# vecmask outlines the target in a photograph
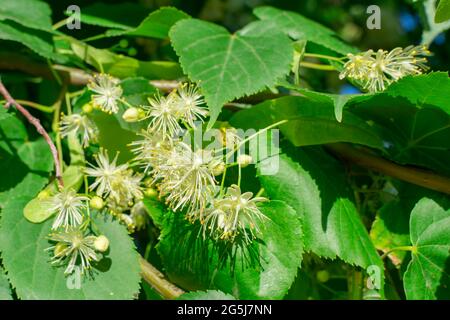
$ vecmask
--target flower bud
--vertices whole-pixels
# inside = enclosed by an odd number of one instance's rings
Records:
[[[330,277],[330,275],[328,271],[326,270],[321,270],[317,272],[316,277],[319,282],[324,283],[328,281]]]
[[[146,188],[144,191],[145,196],[153,200],[157,200],[158,198],[158,191],[156,189],[149,187],[150,188]]]
[[[88,104],[83,105],[82,110],[83,112],[87,114],[87,113],[91,113],[93,110],[94,109],[92,104],[90,103],[86,103]]]
[[[91,208],[99,210],[103,208],[104,207],[104,203],[103,199],[98,196],[94,196],[90,201],[90,206]]]
[[[212,168],[212,173],[216,176],[220,175],[224,172],[225,168],[225,164],[224,162],[220,162],[220,163],[216,165],[216,166]]]
[[[107,237],[103,235],[99,235],[94,242],[94,246],[97,251],[101,252],[105,252],[108,250],[109,246],[109,241]]]
[[[251,156],[250,155],[242,154],[238,156],[237,159],[238,164],[243,168],[247,167],[247,166],[253,162],[253,160]]]
[[[128,40],[124,39],[121,39],[119,43],[119,46],[122,48],[127,48],[129,44]]]
[[[145,115],[142,109],[131,107],[126,110],[122,116],[122,118],[127,122],[131,122],[129,123],[136,122],[142,119]]]

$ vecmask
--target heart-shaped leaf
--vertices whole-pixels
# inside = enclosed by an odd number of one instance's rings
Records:
[[[174,48],[179,57],[184,72],[194,81],[199,83],[211,114],[210,126],[216,120],[224,103],[243,96],[252,94],[274,85],[277,79],[289,73],[293,54],[293,48],[288,37],[280,33],[272,32],[256,37],[237,34],[230,34],[225,28],[206,22],[194,19],[187,19],[179,22],[172,27],[169,34]]]
[[[404,281],[405,291],[407,299],[420,300],[441,299],[449,296],[450,292],[450,212],[446,211],[432,200],[425,198],[416,204],[411,213],[410,226],[410,235],[413,246],[412,255],[412,259],[404,275]]]

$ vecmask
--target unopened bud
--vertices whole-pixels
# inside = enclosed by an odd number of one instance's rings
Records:
[[[104,252],[108,250],[109,246],[109,241],[107,237],[103,235],[99,235],[94,242],[94,246],[96,250],[100,252]]]
[[[238,164],[243,168],[247,167],[247,166],[253,162],[253,160],[251,156],[250,155],[242,154],[238,156],[237,159]]]
[[[328,271],[326,270],[321,270],[317,272],[316,277],[319,282],[324,283],[328,281],[330,277],[330,275]]]
[[[90,113],[92,112],[94,108],[92,104],[90,103],[86,103],[88,104],[83,105],[82,110],[85,113]]]
[[[126,110],[122,116],[122,117],[126,122],[130,122],[130,123],[139,121],[145,117],[145,114],[143,110],[138,108],[132,107]]]
[[[90,207],[94,209],[100,210],[101,209],[104,207],[104,202],[102,198],[98,196],[94,196],[90,201]]]
[[[216,176],[220,175],[224,172],[225,168],[225,164],[224,162],[220,162],[220,163],[216,165],[216,166],[212,168],[212,173]]]
[[[156,200],[158,197],[158,191],[156,189],[149,187],[150,188],[146,188],[144,191],[145,196],[153,200]]]

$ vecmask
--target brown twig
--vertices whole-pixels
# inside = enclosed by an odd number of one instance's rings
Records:
[[[39,119],[38,119],[33,116],[13,98],[0,80],[0,94],[5,98],[6,102],[5,108],[9,108],[10,106],[14,105],[19,112],[36,128],[37,132],[43,136],[49,147],[53,157],[55,164],[55,171],[57,180],[60,188],[62,188],[64,184],[63,182],[62,175],[61,164],[59,160],[58,153],[57,149],[54,144],[47,132],[42,126]]]
[[[368,169],[379,172],[397,179],[402,180],[422,187],[448,194],[450,194],[450,179],[415,167],[400,165],[393,162],[361,150],[344,143],[328,144],[326,148],[339,158]]]
[[[141,274],[142,278],[156,290],[163,298],[168,299],[175,299],[185,292],[184,291],[165,279],[164,275],[152,265],[147,261],[140,256],[139,261],[141,269]]]
[[[0,70],[17,70],[35,76],[43,77],[54,81],[55,77],[48,65],[30,60],[30,57],[24,56],[16,53],[13,55],[9,53],[0,52]],[[88,72],[81,69],[59,65],[53,65],[52,68],[66,83],[80,86],[85,85],[92,79],[96,72]],[[263,92],[257,94],[239,99],[234,102],[245,104],[254,104],[259,103],[268,99],[273,99],[282,96],[282,95],[269,92]],[[180,82],[175,80],[150,80],[150,84],[163,92],[168,93],[179,87]],[[227,103],[226,108],[230,107]]]

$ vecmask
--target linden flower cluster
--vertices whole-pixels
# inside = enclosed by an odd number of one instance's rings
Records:
[[[91,268],[91,262],[100,260],[96,252],[104,252],[108,249],[109,241],[105,236],[99,236],[89,235],[85,227],[85,215],[87,208],[88,197],[77,194],[75,190],[71,189],[66,189],[50,197],[45,193],[39,197],[49,204],[49,209],[55,216],[52,226],[52,232],[49,236],[49,240],[56,243],[48,249],[53,251],[52,264],[59,264],[68,263],[64,274],[69,274],[73,272],[76,266],[80,264],[81,272],[83,273]]]
[[[175,212],[184,212],[190,222],[200,221],[204,230],[203,236],[209,235],[216,239],[232,241],[240,234],[249,243],[259,231],[258,224],[264,216],[256,204],[266,199],[260,197],[251,199],[253,195],[249,192],[242,194],[238,185],[233,185],[227,188],[223,186],[219,188],[216,177],[225,174],[226,166],[223,155],[217,155],[216,150],[194,149],[179,137],[183,130],[182,124],[187,129],[195,129],[195,122],[202,122],[208,114],[208,110],[201,106],[204,102],[196,87],[190,84],[185,84],[165,97],[159,97],[149,100],[149,105],[141,108],[147,112],[145,118],[148,122],[148,128],[140,134],[142,139],[132,143],[133,149],[136,155],[136,159],[142,166],[145,172],[149,177],[149,185],[157,187],[159,199],[164,199],[167,205]],[[223,145],[237,145],[241,140],[234,130],[230,128],[222,133]],[[249,163],[247,157],[244,162]]]
[[[408,75],[417,75],[428,69],[426,65],[427,60],[424,56],[432,55],[426,46],[409,46],[406,48],[396,48],[391,51],[379,50],[375,53],[372,49],[355,55],[348,54],[348,60],[345,64],[343,70],[340,74],[340,79],[347,78],[362,82],[363,88],[369,92],[378,92],[383,91],[392,83]]]

